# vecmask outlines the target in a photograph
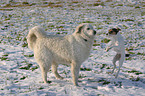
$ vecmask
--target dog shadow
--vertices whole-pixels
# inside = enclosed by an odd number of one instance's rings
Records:
[[[90,80],[89,78],[86,80],[81,81],[83,82],[87,82],[83,84],[82,82],[81,85],[82,87],[94,89],[99,90],[107,90],[105,91],[112,90],[113,92],[117,91],[116,88],[121,88],[119,89],[125,88],[123,89],[136,88],[140,88],[145,89],[145,78],[141,78],[139,77],[135,78],[130,76],[129,78],[124,78],[120,77],[116,79],[114,76],[110,76],[109,78],[105,78],[104,76],[104,78],[100,77],[94,78],[95,77],[90,77]],[[126,75],[123,73],[119,74],[122,75]]]

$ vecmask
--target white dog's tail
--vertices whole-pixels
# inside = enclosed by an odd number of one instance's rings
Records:
[[[36,41],[38,38],[42,38],[46,36],[46,34],[44,30],[40,27],[38,26],[36,26],[30,30],[27,37],[28,46],[32,51],[34,46],[36,42]]]

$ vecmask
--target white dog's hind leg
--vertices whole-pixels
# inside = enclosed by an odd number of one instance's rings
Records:
[[[48,67],[44,67],[40,65],[41,72],[43,81],[45,82],[43,83],[47,83],[47,73],[50,68],[50,66]]]
[[[79,75],[80,65],[75,62],[72,62],[71,67],[71,71],[72,75],[73,83],[75,86],[78,86],[78,79]]]
[[[63,77],[62,77],[58,74],[57,69],[58,65],[54,62],[52,64],[52,70],[54,74],[57,79],[63,79]]]
[[[45,82],[43,83],[48,83],[47,80],[47,73],[49,70],[51,66],[52,62],[51,58],[46,55],[47,54],[42,54],[44,55],[42,59],[42,56],[40,55],[35,55],[35,58],[40,67],[43,81]]]

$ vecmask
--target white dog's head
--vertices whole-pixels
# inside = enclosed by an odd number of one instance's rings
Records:
[[[110,37],[113,37],[117,35],[117,33],[122,29],[118,28],[114,28],[110,29],[108,33],[106,35]]]
[[[92,25],[86,23],[82,23],[84,24],[79,24],[81,25],[77,26],[75,33],[75,34],[79,34],[85,41],[87,41],[91,39],[91,40],[94,39],[95,34],[96,36],[96,31],[94,30]]]

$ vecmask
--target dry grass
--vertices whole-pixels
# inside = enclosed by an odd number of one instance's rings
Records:
[[[21,3],[11,3],[7,4],[4,6],[2,7],[5,8],[18,7],[29,7],[35,5],[37,7],[52,7],[50,8],[57,7],[63,7],[62,3],[64,2],[55,2],[57,3],[51,2],[44,2],[43,5],[39,5],[35,3],[28,4],[30,3],[26,2],[23,2]],[[4,9],[0,9],[1,10],[6,10]]]

